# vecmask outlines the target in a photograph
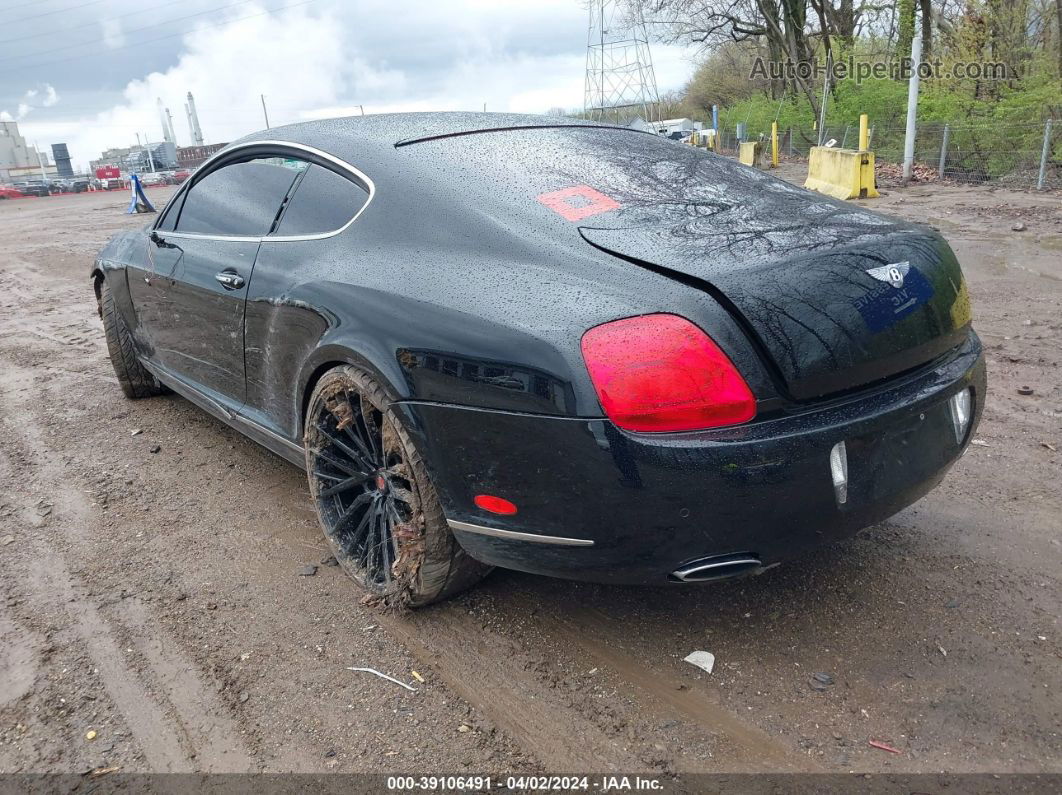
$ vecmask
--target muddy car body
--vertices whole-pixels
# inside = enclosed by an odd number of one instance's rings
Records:
[[[438,599],[473,581],[492,565],[570,578],[638,584],[704,580],[761,570],[811,545],[850,534],[911,504],[935,486],[966,447],[984,404],[985,368],[960,268],[939,234],[802,190],[723,158],[646,133],[592,124],[493,114],[414,114],[321,121],[265,131],[232,144],[195,172],[149,229],[119,235],[101,252],[92,272],[119,378],[133,397],[171,388],[307,471],[318,514],[340,561],[370,591],[416,604]]]

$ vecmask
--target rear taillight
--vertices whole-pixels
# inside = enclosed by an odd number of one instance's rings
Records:
[[[645,432],[673,432],[711,428],[747,422],[756,415],[755,399],[746,382],[726,355],[707,334],[688,320],[672,314],[653,314],[613,321],[590,329],[582,338],[582,354],[605,413],[618,426],[627,430]]]

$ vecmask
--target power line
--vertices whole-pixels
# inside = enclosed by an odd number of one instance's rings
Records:
[[[104,0],[89,0],[86,2],[65,8],[24,17],[13,20],[9,20],[4,24],[11,25],[30,20],[41,18],[59,13],[63,13],[98,4]]]
[[[213,29],[233,23],[263,16],[268,16],[280,11],[308,5],[317,0],[303,0],[296,3],[277,7],[269,10],[236,18],[215,24],[201,26],[196,30]],[[67,58],[41,62],[10,68],[6,73],[25,71],[88,58],[98,57],[98,53],[91,53]],[[180,31],[175,33],[135,42],[122,46],[123,50],[185,35],[187,31]]]
[[[22,36],[18,36],[4,40],[0,40],[0,44],[30,40],[50,36],[55,36],[84,28],[93,27],[105,22],[116,21],[123,18],[144,13],[180,3],[184,3],[188,0],[168,0],[168,2],[142,8],[106,19],[99,19],[80,25],[53,30],[46,30],[39,33]]]
[[[161,22],[122,32],[123,36],[129,35],[157,28],[203,15],[210,14],[240,5],[245,5],[252,0],[240,0],[227,5],[213,8]],[[53,52],[67,50],[106,42],[107,36],[95,40],[85,41],[59,47],[49,48]],[[0,57],[0,62],[26,57],[27,53]]]
[[[48,0],[28,0],[30,1],[7,6],[0,10],[7,12],[21,8],[31,6],[40,6],[44,2],[48,2]]]

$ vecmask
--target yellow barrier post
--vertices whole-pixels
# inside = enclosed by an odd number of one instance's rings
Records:
[[[741,142],[739,145],[739,162],[745,165],[760,168],[761,143],[757,141],[755,142]]]
[[[879,195],[876,189],[874,153],[870,149],[868,114],[861,114],[859,118],[859,137],[857,150],[820,146],[812,147],[809,154],[808,175],[804,187],[839,199],[874,198]]]
[[[874,174],[874,153],[869,151],[860,151],[826,147],[812,147],[810,151],[807,179],[803,187],[841,199],[868,198],[877,198]]]
[[[771,141],[772,148],[771,161],[771,168],[777,168],[779,164],[779,154],[778,127],[777,122],[772,122]]]

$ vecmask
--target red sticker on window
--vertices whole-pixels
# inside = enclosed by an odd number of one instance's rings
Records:
[[[620,204],[602,193],[586,185],[576,186],[542,194],[536,197],[539,202],[570,221],[575,222],[591,216],[619,208]]]

